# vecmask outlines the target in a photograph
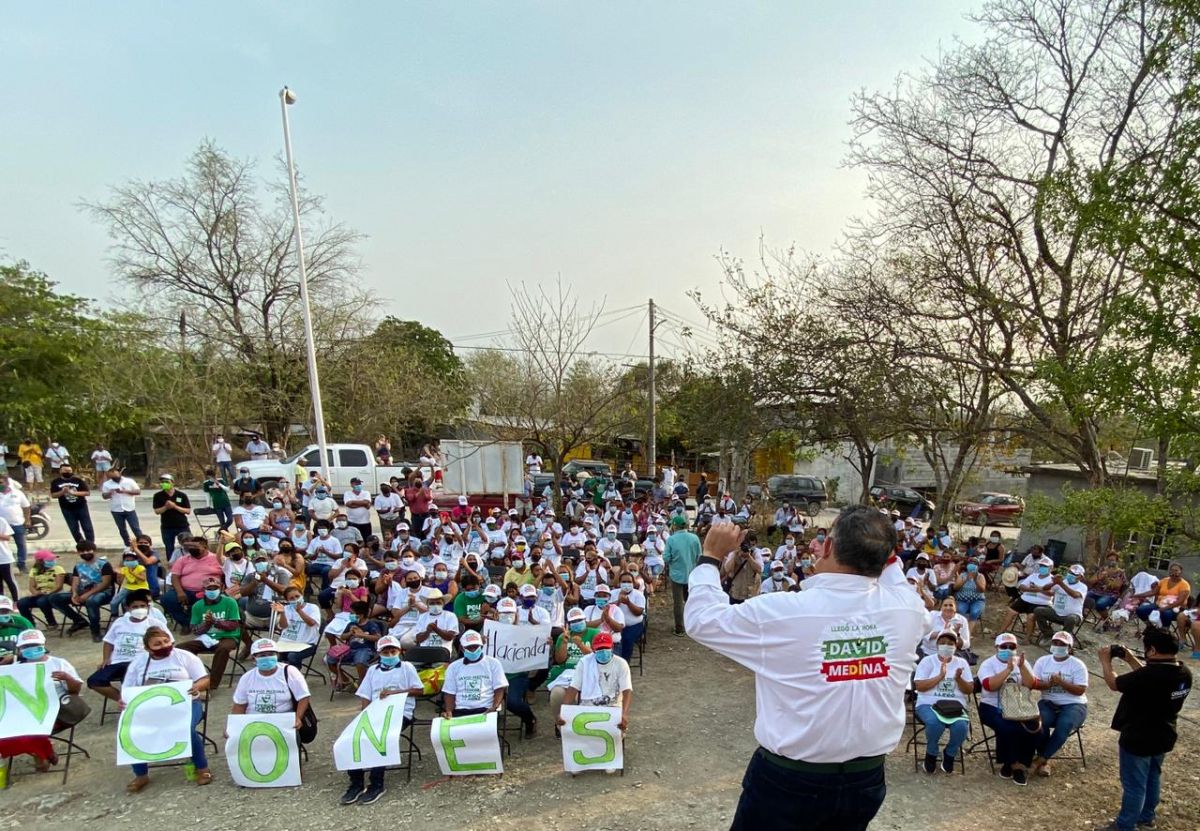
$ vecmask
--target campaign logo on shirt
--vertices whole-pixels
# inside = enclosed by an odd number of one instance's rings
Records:
[[[827,627],[823,634],[822,651],[824,660],[819,670],[828,682],[867,680],[887,677],[889,668],[886,662],[887,641],[875,624],[855,624],[851,623]]]

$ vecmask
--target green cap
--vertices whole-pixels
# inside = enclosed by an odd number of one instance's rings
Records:
[[[677,514],[672,517],[670,523],[672,528],[686,528],[687,524],[687,517],[681,514]]]

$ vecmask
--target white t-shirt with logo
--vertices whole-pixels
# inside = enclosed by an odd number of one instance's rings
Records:
[[[611,610],[609,617],[617,624],[626,624],[626,618],[622,609],[617,607],[611,602],[603,609],[593,605],[584,610],[587,618],[589,628],[597,628],[601,631],[611,634],[615,645],[620,643],[621,633],[613,630],[607,622],[602,622],[603,612],[607,609]]]
[[[1051,574],[1043,577],[1036,573],[1022,579],[1017,587],[1023,590],[1031,588],[1044,588],[1050,586],[1053,580]],[[1022,591],[1021,599],[1032,605],[1045,606],[1051,604],[1050,596],[1045,594]]]
[[[302,606],[303,612],[311,619],[316,621],[316,625],[309,625],[302,619],[296,607],[289,605],[284,605],[284,623],[279,639],[309,644],[315,644],[319,641],[321,618],[321,611],[317,604],[307,603]]]
[[[367,701],[373,701],[379,699],[382,693],[387,691],[398,692],[406,692],[423,686],[415,668],[410,662],[401,661],[399,665],[389,670],[378,664],[374,664],[370,666],[365,677],[355,692],[356,696]],[[411,719],[415,710],[416,698],[410,694],[405,703],[404,718]]]
[[[485,654],[479,661],[468,663],[464,660],[455,661],[447,668],[442,692],[455,695],[455,709],[469,709],[490,708],[496,690],[508,687],[509,682],[505,676],[502,665],[498,660]]]
[[[195,681],[208,676],[209,671],[198,656],[175,647],[165,659],[155,659],[147,652],[143,652],[134,658],[127,669],[124,684],[130,687],[190,680]]]
[[[1011,667],[1010,672],[1004,684],[1021,684],[1021,674],[1019,668],[1000,660],[997,656],[993,655],[984,661],[979,667],[979,677],[981,681],[992,677],[1003,671],[1007,667]],[[985,686],[979,694],[980,703],[985,703],[998,708],[1000,707],[999,698],[1000,689],[988,690]]]
[[[965,659],[955,655],[947,665],[946,677],[931,690],[917,693],[917,705],[931,705],[940,700],[955,700],[966,706],[967,702],[966,694],[959,689],[955,678],[957,670],[962,669],[962,680],[970,683],[973,679],[971,668]],[[913,678],[918,681],[927,680],[937,677],[941,671],[941,661],[935,653],[924,658],[918,663]]]
[[[110,659],[111,664],[129,663],[137,656],[145,653],[143,638],[145,632],[150,626],[166,627],[165,622],[153,613],[141,621],[135,622],[127,614],[114,618],[103,640],[113,648]]]
[[[436,622],[437,628],[443,631],[452,631],[456,633],[459,631],[459,623],[455,614],[451,611],[445,609],[436,617],[427,611],[422,613],[418,616],[411,630],[414,635],[424,632],[430,624]],[[440,647],[447,646],[446,641],[436,632],[428,632],[428,637],[418,645],[424,647]]]
[[[1085,664],[1079,659],[1070,655],[1060,662],[1051,655],[1045,655],[1037,660],[1032,669],[1032,673],[1040,681],[1048,681],[1052,675],[1058,674],[1071,684],[1087,687],[1089,683],[1089,673]],[[1057,685],[1041,692],[1043,699],[1051,703],[1060,704],[1087,704],[1086,692],[1080,695],[1072,695]]]
[[[389,609],[403,610],[395,626],[390,630],[390,634],[401,636],[410,630],[416,623],[418,619],[424,612],[422,608],[431,588],[422,585],[415,593],[410,591],[406,586],[393,582],[389,588],[387,603]],[[415,595],[420,605],[415,604],[409,608],[410,597]]]
[[[626,626],[641,624],[644,619],[644,614],[646,608],[646,599],[644,593],[635,586],[630,591],[622,593],[619,588],[614,589],[611,602],[615,605],[616,601],[622,597],[626,597],[632,604],[642,609],[644,613],[637,616],[625,605],[619,606]]]
[[[257,668],[252,669],[241,676],[233,694],[233,703],[247,706],[247,713],[261,714],[284,713],[295,712],[294,697],[297,702],[311,696],[303,673],[280,662],[275,671],[268,675],[261,674]]]
[[[595,660],[595,654],[587,654],[582,657],[576,666],[569,686],[579,691],[581,705],[619,706],[622,692],[632,690],[631,675],[627,662],[615,654],[607,664],[601,664]]]
[[[1079,593],[1079,598],[1071,597],[1063,588],[1057,585],[1054,586],[1054,593],[1051,597],[1051,606],[1055,614],[1064,617],[1075,616],[1082,617],[1088,586],[1081,580],[1069,585],[1070,589]]]

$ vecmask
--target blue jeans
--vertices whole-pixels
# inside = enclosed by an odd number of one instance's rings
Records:
[[[316,582],[315,578],[319,578],[322,588],[328,587],[329,581],[328,574],[332,568],[332,564],[326,563],[314,563],[307,564],[306,573],[312,583]]]
[[[1116,602],[1118,598],[1113,595],[1104,595],[1089,592],[1087,598],[1092,600],[1095,608],[1099,612],[1104,612],[1111,608]]]
[[[1088,710],[1087,704],[1056,704],[1042,699],[1037,702],[1042,721],[1042,733],[1038,749],[1038,755],[1047,760],[1061,749],[1071,734],[1085,722]]]
[[[886,790],[883,766],[866,771],[850,773],[817,773],[793,770],[776,764],[760,748],[751,758],[742,781],[742,791],[730,831],[865,831],[884,801]]]
[[[162,595],[162,603],[163,609],[171,619],[185,628],[185,632],[190,626],[190,608],[185,610],[174,588],[170,588]],[[189,599],[193,604],[196,600],[194,597]]]
[[[80,509],[70,510],[62,510],[62,514],[70,532],[76,544],[85,540],[95,542],[95,535],[88,509],[85,502],[84,507]]]
[[[302,668],[305,661],[316,652],[318,646],[314,645],[307,649],[300,651],[281,653],[281,657],[285,663],[298,669]]]
[[[1153,602],[1144,602],[1136,608],[1136,613],[1139,618],[1144,621],[1148,621],[1150,614],[1158,608]],[[1178,613],[1174,610],[1158,609],[1163,627],[1166,627],[1175,621]]]
[[[26,539],[26,530],[24,524],[20,525],[11,525],[13,539],[16,551],[16,562],[18,569],[24,572],[25,570],[27,554]]]
[[[964,718],[947,725],[940,720],[931,705],[917,705],[915,712],[917,717],[925,725],[926,741],[926,756],[937,756],[941,737],[948,727],[949,737],[945,750],[945,757],[957,757],[959,751],[969,732],[969,720]]]
[[[630,660],[637,647],[637,643],[640,639],[645,628],[644,621],[637,624],[627,625],[621,634],[622,638],[616,649],[618,655],[627,661]]]
[[[232,461],[223,461],[217,463],[219,476],[228,484],[234,482],[235,476],[234,467]]]
[[[936,587],[933,591],[933,595],[936,600],[940,602],[950,595],[951,589],[950,585]]]
[[[127,547],[131,545],[131,532],[133,537],[142,535],[142,531],[137,517],[136,511],[112,511],[111,513],[123,542]]]
[[[519,717],[524,725],[536,721],[535,717],[530,706],[525,700],[525,694],[530,688],[530,680],[527,672],[507,676],[509,683],[506,695],[506,705],[509,712]]]
[[[1116,820],[1117,827],[1122,831],[1132,831],[1137,823],[1153,822],[1160,795],[1161,772],[1165,754],[1150,756],[1137,756],[1119,747],[1119,776],[1123,791],[1120,811]]]
[[[191,761],[197,770],[206,770],[208,766],[203,738],[199,732],[195,729],[203,717],[203,704],[198,700],[192,700],[192,729],[191,740],[192,752]],[[149,768],[148,764],[132,764],[132,771],[135,777],[148,776]]]
[[[981,618],[985,608],[986,599],[980,598],[980,599],[968,601],[956,600],[957,612],[971,621],[975,621]]]
[[[87,614],[90,630],[93,635],[100,635],[100,612],[103,607],[111,602],[113,594],[111,590],[95,593],[87,599],[84,604]]]

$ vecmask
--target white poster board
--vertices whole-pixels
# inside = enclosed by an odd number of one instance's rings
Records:
[[[189,692],[194,682],[181,681],[145,686],[122,686],[120,695],[125,706],[120,715],[117,732],[117,765],[173,761],[191,757],[191,724],[193,699]]]
[[[571,773],[596,770],[623,769],[623,736],[618,726],[622,711],[620,707],[608,707],[565,705],[561,711],[561,717],[566,723],[561,729],[564,770]]]
[[[512,674],[540,670],[549,667],[551,625],[521,625],[505,624],[485,619],[483,633],[485,640],[485,654],[497,658],[501,663],[505,673]]]
[[[439,717],[432,722],[430,733],[430,739],[442,774],[449,776],[503,774],[501,750],[497,729],[497,712],[448,719]]]
[[[227,717],[225,755],[233,783],[246,788],[298,787],[301,783],[300,756],[295,727],[295,713],[231,715]]]
[[[333,751],[336,770],[347,770],[397,766],[403,764],[402,739],[403,724],[407,693],[399,693],[373,701],[350,722],[335,741]]]
[[[22,736],[50,735],[58,714],[60,702],[48,663],[43,662],[0,666],[0,739]]]

